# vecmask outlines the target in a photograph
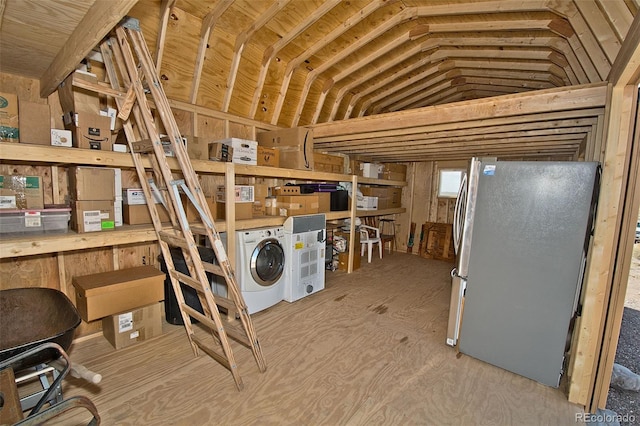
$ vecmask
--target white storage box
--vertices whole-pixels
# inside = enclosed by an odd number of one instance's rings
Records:
[[[17,210],[0,210],[0,234],[7,235],[18,235],[30,233],[64,233],[68,232],[68,226],[70,218],[70,208],[53,208],[49,209]]]
[[[357,197],[357,204],[356,202],[357,209],[366,210],[377,210],[378,208],[378,197],[370,196],[364,196],[360,197],[361,196]]]
[[[217,142],[229,145],[233,148],[233,153],[232,162],[238,164],[257,165],[257,151],[258,143],[257,141],[234,138],[229,138],[221,140],[215,141],[213,143]]]
[[[362,163],[363,171],[363,177],[376,178],[382,178],[384,173],[384,167],[382,164],[372,163]]]

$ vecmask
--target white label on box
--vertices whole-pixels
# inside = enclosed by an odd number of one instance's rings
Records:
[[[110,118],[111,119],[110,126],[110,130],[115,130],[115,126],[117,113],[117,110],[113,108],[109,107],[108,107],[107,111],[100,110],[100,114],[101,116],[105,116]]]
[[[116,144],[114,143],[112,147],[114,152],[119,152],[126,153],[127,151],[127,145],[123,144]]]
[[[118,315],[118,332],[121,333],[129,331],[133,329],[133,312],[129,312],[122,314]]]
[[[122,190],[122,195],[123,203],[129,205],[142,205],[147,204],[146,201],[143,190],[140,188],[127,188]],[[162,203],[160,194],[152,188],[152,193],[154,200],[156,204]]]
[[[25,212],[25,227],[41,227],[42,225],[42,221],[40,212]]]
[[[72,133],[70,130],[56,129],[51,129],[51,145],[54,146],[72,147]]]
[[[102,231],[101,222],[101,213],[99,209],[94,211],[83,211],[83,221],[85,233],[86,232]]]
[[[133,340],[133,339],[137,339],[139,336],[139,330],[135,330],[137,331],[132,332],[129,337]]]
[[[16,200],[16,196],[15,196],[4,195],[0,196],[0,208],[5,209],[16,209],[17,207]]]

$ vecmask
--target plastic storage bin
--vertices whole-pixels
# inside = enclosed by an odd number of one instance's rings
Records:
[[[21,235],[35,233],[64,233],[68,232],[68,226],[70,218],[70,208],[51,208],[49,209],[15,210],[0,210],[0,234],[7,236],[12,235]]]

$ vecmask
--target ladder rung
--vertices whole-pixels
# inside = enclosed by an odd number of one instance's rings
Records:
[[[197,224],[195,225],[190,225],[190,228],[193,233],[197,235],[207,235],[207,229],[206,227],[202,225]]]
[[[211,357],[218,361],[221,364],[228,369],[231,370],[231,365],[226,357],[215,350],[206,345],[197,337],[193,335],[192,339],[198,346],[201,349]]]
[[[189,276],[173,269],[170,273],[174,278],[201,293],[203,292],[203,284]]]
[[[131,142],[132,149],[134,153],[148,153],[153,152],[153,144],[151,140],[147,139],[143,140]]]
[[[180,247],[184,249],[188,250],[188,245],[185,238],[176,234],[174,230],[164,230],[159,232],[158,233],[159,237],[165,242],[170,245],[176,247]]]
[[[207,262],[202,261],[203,268],[208,272],[219,276],[224,276],[224,272],[220,266]]]
[[[196,319],[209,328],[217,335],[219,336],[219,332],[218,328],[213,320],[186,304],[182,304],[182,309],[192,317]],[[251,347],[251,343],[242,330],[230,323],[225,323],[227,324],[223,327],[227,335],[247,347]]]

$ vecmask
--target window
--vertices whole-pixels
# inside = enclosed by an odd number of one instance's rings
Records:
[[[445,198],[457,198],[458,192],[463,175],[464,171],[462,170],[440,170],[439,174],[438,193],[438,197]]]

